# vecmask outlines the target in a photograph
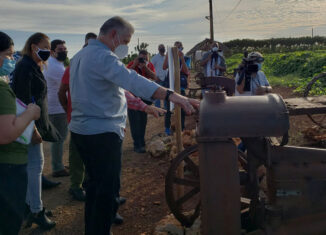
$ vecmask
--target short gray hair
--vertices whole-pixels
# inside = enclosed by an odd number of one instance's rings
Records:
[[[128,32],[132,34],[134,33],[134,27],[126,20],[119,16],[114,16],[116,17],[113,17],[104,22],[100,29],[100,33],[101,35],[105,35],[114,29],[118,31],[118,32],[122,32],[123,31]]]

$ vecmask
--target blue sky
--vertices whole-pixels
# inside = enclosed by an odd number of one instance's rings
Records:
[[[126,18],[135,26],[136,30],[130,45],[130,51],[135,47],[139,37],[140,42],[146,42],[150,44],[149,51],[155,54],[158,44],[172,45],[174,41],[179,40],[183,42],[186,51],[201,40],[209,37],[209,21],[204,18],[208,13],[208,0],[105,0],[55,0],[0,0],[0,29],[7,33],[14,39],[17,50],[21,49],[28,36],[35,32],[40,31],[49,35],[51,39],[61,38],[66,41],[71,56],[80,49],[83,43],[84,34],[91,31],[97,33],[103,22],[112,16],[119,15]],[[239,38],[248,38],[259,39],[275,37],[294,37],[311,35],[311,28],[314,28],[315,35],[326,36],[326,0],[213,0],[213,6],[215,39],[222,41]],[[232,11],[239,2],[238,8]]]

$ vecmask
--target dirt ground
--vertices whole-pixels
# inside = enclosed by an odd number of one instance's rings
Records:
[[[164,178],[169,166],[169,162],[168,158],[155,159],[145,154],[138,154],[133,152],[132,143],[129,128],[127,128],[126,137],[124,141],[123,150],[122,180],[121,195],[127,198],[127,203],[119,208],[119,213],[123,216],[125,221],[122,225],[113,227],[113,233],[116,235],[144,235],[152,234],[156,223],[169,214],[169,210],[165,201],[164,190]],[[84,229],[83,214],[83,202],[73,201],[68,192],[70,183],[68,177],[52,179],[51,175],[49,145],[50,144],[44,143],[45,161],[44,173],[52,180],[58,180],[63,183],[56,188],[49,190],[43,191],[43,201],[45,207],[52,210],[54,215],[53,220],[57,222],[56,227],[50,231],[41,231],[34,224],[32,228],[22,230],[20,234],[44,234],[51,235],[56,234],[64,235],[83,234]],[[298,117],[291,117],[290,144],[303,146],[308,144],[301,131],[313,124],[304,116]],[[154,135],[164,132],[164,117],[156,118],[150,117],[148,121],[146,136],[146,141]],[[295,97],[290,88],[275,88],[275,92],[281,94],[284,98]],[[66,140],[64,158],[65,165],[68,165],[68,145]]]

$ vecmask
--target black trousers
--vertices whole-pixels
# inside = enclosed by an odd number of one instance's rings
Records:
[[[140,111],[129,109],[128,110],[128,115],[130,128],[132,136],[134,143],[134,147],[136,148],[145,147],[145,137],[147,121],[147,113]]]
[[[0,234],[7,235],[17,235],[21,227],[23,220],[23,216],[25,208],[25,203],[27,187],[27,179],[26,164],[17,165],[13,164],[0,164]]]
[[[86,185],[85,218],[85,235],[99,235],[110,234],[110,229],[119,205],[116,199],[120,188],[121,157],[122,151],[122,141],[118,135],[110,132],[96,135],[81,135],[72,132],[71,137],[84,163],[88,177],[88,181]]]
[[[166,105],[167,113],[166,111],[165,118],[165,128],[170,128],[171,126],[171,115],[170,106],[170,102],[167,102]],[[184,130],[185,126],[185,113],[183,109],[181,109],[181,120],[182,130]],[[181,90],[181,95],[185,96],[186,95],[184,90]]]

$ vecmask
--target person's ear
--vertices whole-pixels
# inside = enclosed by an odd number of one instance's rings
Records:
[[[31,44],[31,50],[34,52],[36,52],[38,49],[37,45],[33,44]]]

